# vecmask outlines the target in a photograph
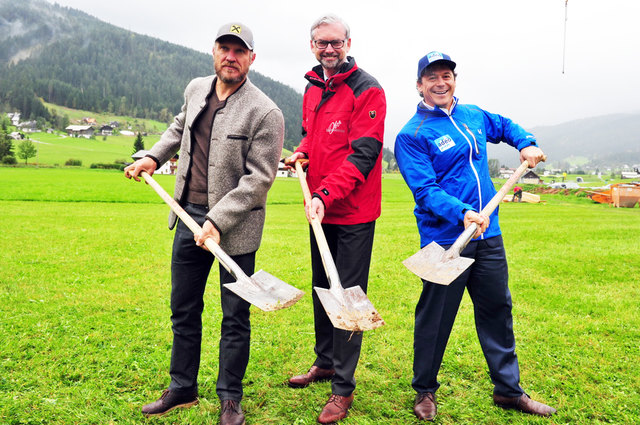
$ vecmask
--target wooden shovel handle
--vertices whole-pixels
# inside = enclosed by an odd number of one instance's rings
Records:
[[[504,184],[496,194],[482,210],[481,214],[488,216],[492,215],[491,214],[502,201],[504,197],[511,189],[523,174],[529,167],[528,161],[524,160],[521,164]],[[451,255],[456,256],[465,248],[470,241],[477,230],[477,224],[472,222],[457,239],[448,251]],[[542,159],[542,161],[546,161],[546,154]]]
[[[202,230],[201,226],[172,198],[147,172],[143,171],[140,174],[144,179],[170,207],[173,211],[194,234],[200,233]],[[234,267],[229,266],[234,262],[232,260],[213,239],[207,238],[205,241],[205,245],[213,255],[215,255],[224,267],[237,278],[239,271]]]
[[[324,267],[327,274],[331,290],[341,288],[341,284],[339,280],[339,276],[328,245],[320,220],[316,217],[311,219],[310,223],[312,227],[321,256]],[[311,193],[306,180],[306,176],[304,171],[302,168],[302,164],[308,162],[308,159],[300,159],[295,162],[296,173],[300,182],[306,205],[311,205],[312,198]]]

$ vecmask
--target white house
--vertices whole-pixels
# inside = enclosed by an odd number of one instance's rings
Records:
[[[94,130],[91,125],[70,125],[65,128],[68,134],[72,137],[79,137],[90,138],[93,136]]]
[[[154,172],[154,174],[158,174],[175,175],[177,167],[178,156],[177,154]],[[140,150],[131,156],[135,161],[144,157],[148,154],[149,150]]]

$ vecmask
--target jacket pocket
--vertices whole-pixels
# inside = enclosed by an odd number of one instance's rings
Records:
[[[244,135],[234,134],[230,134],[226,137],[229,139],[234,140],[242,140],[244,141],[249,139],[248,136]]]

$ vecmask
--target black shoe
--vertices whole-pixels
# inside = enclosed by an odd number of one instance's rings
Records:
[[[239,401],[231,400],[224,400],[221,402],[220,417],[220,425],[245,425],[245,417],[242,411]]]
[[[185,393],[167,389],[165,390],[160,398],[154,402],[146,405],[142,407],[142,414],[147,417],[162,416],[177,408],[190,407],[198,404],[197,392],[187,392]]]

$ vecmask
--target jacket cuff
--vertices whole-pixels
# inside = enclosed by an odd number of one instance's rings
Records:
[[[157,158],[152,155],[148,154],[144,156],[153,159],[156,164],[158,169],[159,168],[162,166]]]
[[[206,218],[216,229],[220,235],[221,237],[223,233],[221,230],[215,222],[210,217],[206,217]]]
[[[316,198],[320,199],[323,203],[323,204],[326,210],[327,209],[329,203],[327,198],[329,193],[326,189],[321,189],[321,191],[319,192],[315,192],[312,194],[312,198]],[[324,194],[327,197],[323,197]]]

